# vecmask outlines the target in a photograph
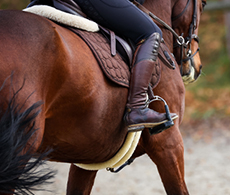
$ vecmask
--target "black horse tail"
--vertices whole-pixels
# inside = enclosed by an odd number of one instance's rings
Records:
[[[30,191],[35,190],[39,190],[35,187],[38,185],[46,183],[44,182],[50,183],[48,180],[54,177],[55,172],[50,170],[47,168],[40,170],[36,169],[47,161],[43,160],[46,158],[50,151],[47,151],[42,154],[34,154],[33,145],[28,148],[28,141],[36,139],[35,133],[38,129],[35,128],[35,119],[40,112],[40,107],[43,102],[36,102],[30,107],[23,111],[21,107],[15,103],[15,93],[13,97],[9,102],[6,109],[0,109],[0,176],[0,192],[4,193],[23,194],[34,194]],[[15,191],[11,190],[14,189]]]

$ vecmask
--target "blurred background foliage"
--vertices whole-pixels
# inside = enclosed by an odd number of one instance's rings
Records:
[[[25,8],[30,2],[30,0],[1,0],[0,3],[0,9],[20,9],[18,10]]]
[[[219,11],[213,12],[203,12],[199,29],[200,45],[200,53],[203,66],[203,70],[202,74],[198,80],[194,83],[186,87],[186,105],[185,120],[194,119],[198,120],[205,119],[228,118],[230,115],[230,59],[228,55],[227,44],[227,34],[226,20],[226,13]]]
[[[185,122],[191,121],[191,119],[196,120],[215,118],[225,118],[230,116],[230,70],[229,66],[230,62],[227,49],[226,48],[226,37],[225,16],[224,12],[219,11],[217,12],[204,12],[201,18],[201,21],[199,29],[200,45],[200,53],[202,61],[203,67],[203,72],[198,81],[186,87],[186,108],[184,120]],[[0,9],[23,9],[29,4],[30,0],[1,0],[0,5]],[[213,0],[208,0],[209,2]]]

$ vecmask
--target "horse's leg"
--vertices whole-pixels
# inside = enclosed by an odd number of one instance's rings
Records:
[[[141,145],[144,147],[146,152],[152,160],[157,166],[160,175],[167,194],[172,195],[185,195],[189,194],[184,180],[184,149],[183,144],[182,137],[179,131],[179,128],[175,125],[174,127],[159,134],[151,136],[149,135],[148,131],[144,131],[142,135]]]
[[[72,164],[71,164],[68,181],[67,188],[67,195],[89,195],[93,186],[95,177],[96,177],[97,171],[88,171],[80,168]]]

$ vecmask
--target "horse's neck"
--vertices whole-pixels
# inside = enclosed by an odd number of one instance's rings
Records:
[[[146,0],[144,4],[143,5],[151,12],[165,22],[170,26],[172,26],[171,21],[172,8],[175,3],[176,0]],[[173,36],[171,32],[163,27],[160,23],[159,26],[161,28],[163,35],[163,37],[169,49],[173,52]]]

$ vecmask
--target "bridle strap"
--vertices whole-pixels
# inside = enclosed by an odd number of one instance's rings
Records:
[[[197,0],[194,0],[194,6],[193,19],[193,30],[195,30],[197,26],[197,9],[196,4],[197,6]]]
[[[195,56],[200,49],[201,48],[197,48],[196,52],[190,56],[189,56],[181,61],[185,62],[189,60]]]
[[[188,0],[186,5],[183,11],[179,14],[178,15],[171,18],[172,20],[173,21],[177,19],[182,16],[187,9],[190,2],[190,0]]]

